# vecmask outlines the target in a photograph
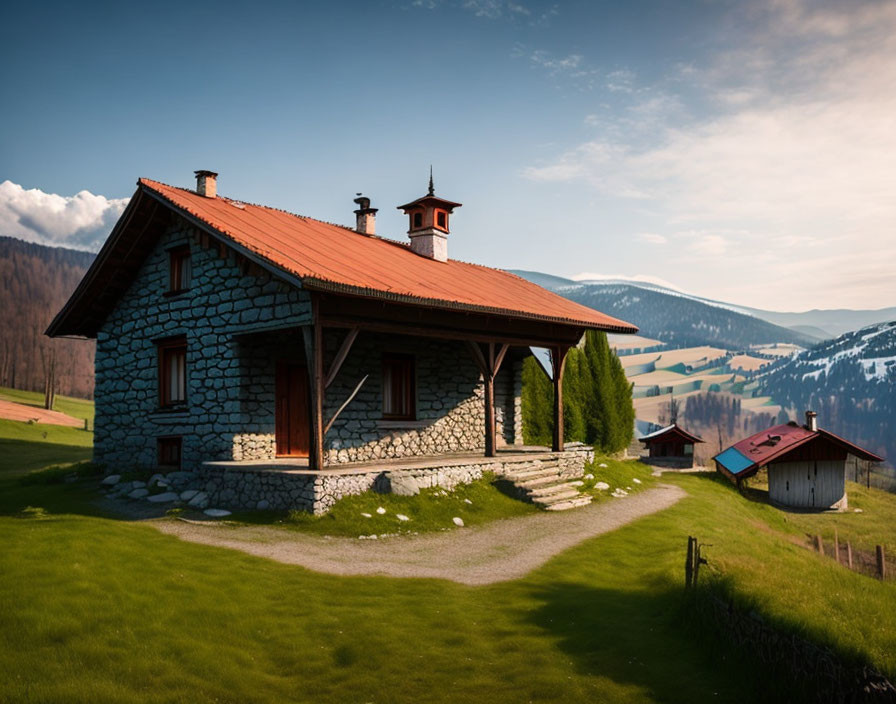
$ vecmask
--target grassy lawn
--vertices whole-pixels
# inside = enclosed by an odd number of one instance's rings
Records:
[[[89,427],[93,429],[94,415],[94,402],[89,400],[57,395],[55,401],[53,410],[61,412],[76,418],[89,420]],[[26,391],[4,387],[0,387],[0,399],[36,407],[43,408],[44,396],[41,392]]]
[[[87,460],[92,456],[93,433],[82,429],[46,424],[34,424],[0,419],[0,477],[16,474],[23,474],[44,468],[51,465],[65,464]]]
[[[797,701],[788,681],[772,677],[747,652],[737,651],[701,627],[682,588],[685,538],[694,534],[709,545],[710,570],[725,575],[730,592],[770,620],[830,644],[840,653],[861,657],[896,676],[896,586],[854,574],[798,545],[801,534],[825,529],[833,519],[845,530],[871,538],[896,516],[896,498],[850,486],[850,504],[865,509],[860,515],[791,515],[741,497],[730,486],[705,475],[663,476],[690,494],[672,508],[571,548],[523,579],[484,587],[468,587],[437,580],[328,576],[227,550],[181,542],[144,524],[95,515],[93,484],[38,483],[5,473],[0,484],[0,701],[35,702],[424,702],[643,702]],[[607,468],[608,472],[645,471],[633,465]]]

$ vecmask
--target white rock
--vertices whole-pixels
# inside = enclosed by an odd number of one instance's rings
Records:
[[[453,517],[453,522],[455,525],[460,527],[464,527],[464,521],[459,517]]]
[[[637,484],[641,484],[642,483],[640,479],[636,478],[633,478],[633,482]]]
[[[607,468],[609,466],[605,463],[601,463],[600,462],[599,467],[603,468]]]
[[[400,521],[406,521],[410,520],[408,516],[401,514],[396,514],[396,518]]]
[[[383,507],[379,507],[376,509],[376,513],[380,515],[382,515],[386,513],[386,509]]]
[[[195,497],[199,492],[198,490],[186,490],[180,493],[180,500],[188,501]]]
[[[147,500],[154,503],[161,503],[174,501],[179,498],[178,494],[174,492],[166,492],[147,497]]]
[[[161,473],[157,473],[152,475],[148,481],[148,483],[151,487],[153,485],[160,480],[161,480],[165,477]]]
[[[620,488],[619,487],[612,492],[611,496],[612,496],[616,498],[620,498],[624,497],[628,495],[628,492]]]
[[[470,500],[466,498],[465,497],[464,502],[467,504],[472,505],[473,502]]]
[[[610,487],[608,483],[604,482],[599,482],[595,483],[594,488],[600,490],[608,490]]]
[[[863,509],[859,508],[855,508],[854,511],[854,513],[862,513],[863,511]]]
[[[568,483],[570,484],[568,485],[577,487],[585,485],[583,481],[576,480]]]
[[[134,499],[146,497],[149,493],[148,489],[143,488],[136,488],[128,494],[129,497]]]
[[[631,491],[632,489],[632,487],[630,486],[626,486],[625,489],[627,491]]]
[[[361,515],[366,518],[371,518],[372,516],[370,513],[362,512]]]
[[[102,480],[101,484],[111,486],[117,485],[121,478],[120,475],[109,475]]]
[[[591,473],[589,473],[584,475],[584,479],[589,480],[593,479],[594,477],[595,476]]]
[[[210,508],[204,510],[204,514],[213,517],[223,517],[231,515],[230,511],[223,509]]]

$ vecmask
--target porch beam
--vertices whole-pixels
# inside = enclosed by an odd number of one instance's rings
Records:
[[[562,378],[569,346],[556,346],[550,347],[553,376],[553,426],[552,451],[559,452],[564,449],[563,396],[562,398]]]
[[[322,318],[322,322],[326,327],[355,328],[372,331],[441,339],[470,341],[486,343],[490,342],[518,346],[528,346],[548,348],[561,344],[571,346],[577,344],[584,333],[584,329],[573,329],[568,336],[548,338],[535,336],[524,336],[505,335],[499,332],[477,332],[468,330],[370,320],[352,317],[328,316]]]
[[[335,379],[352,347],[355,340],[359,333],[359,328],[355,327],[349,330],[326,375],[324,387],[328,389]]]

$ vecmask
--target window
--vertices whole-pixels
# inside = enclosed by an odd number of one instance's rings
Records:
[[[406,355],[383,355],[383,418],[395,420],[411,420],[415,418],[415,385],[414,360],[412,356]]]
[[[189,289],[191,281],[191,268],[190,249],[188,245],[169,250],[169,293],[179,293]]]
[[[412,215],[413,228],[418,228],[422,227],[422,213],[417,212]]]
[[[167,407],[182,405],[186,402],[186,340],[183,336],[163,341],[158,343],[159,377],[159,394],[160,406]]]
[[[182,437],[164,437],[157,440],[157,462],[159,467],[173,468],[179,470],[181,466]]]
[[[447,213],[444,211],[437,211],[437,226],[443,229],[447,229]]]

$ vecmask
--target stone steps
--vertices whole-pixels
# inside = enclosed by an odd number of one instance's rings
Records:
[[[526,500],[546,510],[557,511],[566,510],[589,504],[592,496],[580,494],[577,488],[581,483],[562,476],[557,460],[550,460],[522,467],[516,467],[511,471],[505,473],[503,478],[513,484],[522,499]]]

